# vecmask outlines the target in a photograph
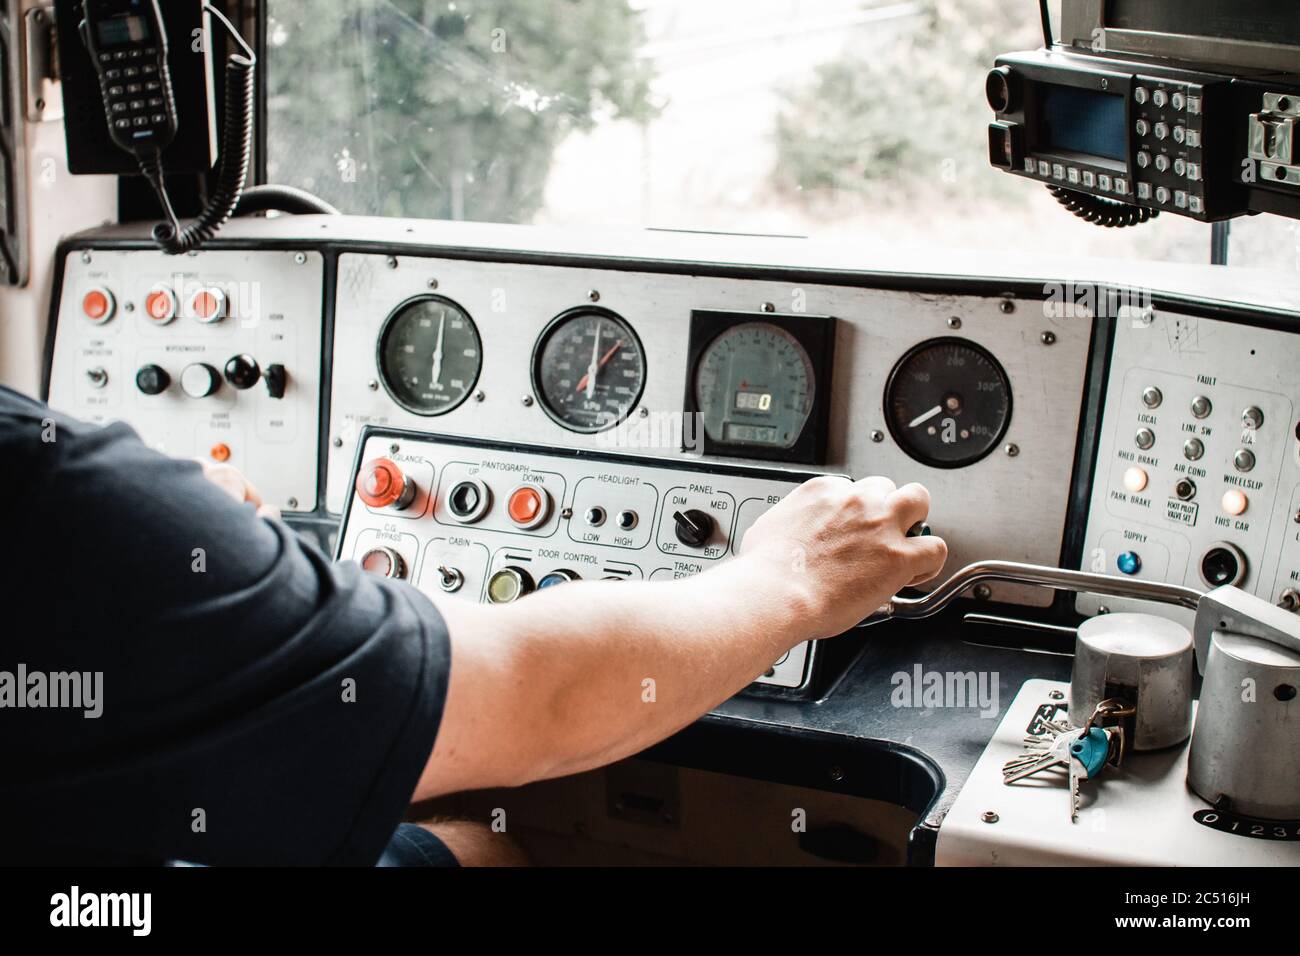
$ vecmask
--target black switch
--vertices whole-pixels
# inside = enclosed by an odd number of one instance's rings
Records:
[[[675,529],[676,536],[681,543],[689,547],[701,547],[708,541],[714,529],[714,519],[706,512],[696,509],[690,509],[684,512],[679,511],[674,513]]]
[[[148,364],[139,369],[136,376],[136,385],[142,393],[152,396],[162,393],[169,387],[171,381],[168,373],[162,368],[155,364]]]
[[[246,354],[241,354],[233,357],[226,364],[224,370],[225,377],[232,386],[240,390],[245,390],[254,386],[261,377],[261,371],[256,360]]]
[[[287,374],[285,368],[282,364],[276,363],[267,366],[263,373],[268,393],[272,399],[282,399],[285,393],[287,380]]]

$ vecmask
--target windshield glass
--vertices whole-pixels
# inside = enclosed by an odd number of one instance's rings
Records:
[[[270,0],[268,27],[268,179],[312,190],[347,213],[568,226],[614,225],[788,235],[1032,254],[1209,264],[1211,227],[1173,214],[1132,229],[1101,229],[1070,217],[1042,187],[994,170],[989,163],[984,77],[998,53],[1042,46],[1037,0],[313,0]],[[1272,216],[1232,224],[1229,263],[1293,274],[1300,270],[1300,235],[1295,224]]]

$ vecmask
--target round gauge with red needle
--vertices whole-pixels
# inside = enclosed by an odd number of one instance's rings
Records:
[[[639,338],[626,320],[610,310],[596,307],[581,307],[561,314],[550,322],[539,338],[533,353],[533,386],[543,409],[556,423],[573,432],[594,433],[613,427],[626,418],[640,399],[645,383],[645,357]]]

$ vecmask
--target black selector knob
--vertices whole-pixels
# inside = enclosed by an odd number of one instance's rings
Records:
[[[171,380],[169,374],[162,368],[155,364],[148,364],[139,369],[136,376],[136,383],[139,390],[146,395],[154,396],[162,393],[169,387]]]
[[[699,509],[690,509],[683,512],[679,511],[674,513],[675,533],[678,540],[684,545],[697,548],[703,546],[713,533],[715,522],[711,515]]]
[[[261,376],[261,371],[255,359],[246,354],[240,354],[231,358],[224,367],[224,374],[227,381],[236,389],[245,390],[254,386],[259,380]]]
[[[283,364],[275,363],[267,366],[263,372],[263,376],[269,396],[274,399],[280,399],[284,397],[287,380],[287,373]]]

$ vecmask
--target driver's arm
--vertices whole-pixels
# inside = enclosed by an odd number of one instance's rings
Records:
[[[858,482],[828,477],[805,483],[767,513],[746,533],[741,557],[692,578],[670,582],[578,582],[536,593],[520,604],[492,608],[454,599],[438,602],[452,641],[451,677],[442,723],[429,761],[417,787],[416,798],[492,786],[515,785],[593,768],[635,753],[677,731],[744,687],[798,642],[840,634],[881,605],[901,587],[933,578],[946,560],[946,544],[936,536],[906,538],[906,529],[927,516],[930,496],[919,484],[898,488],[879,476]]]

